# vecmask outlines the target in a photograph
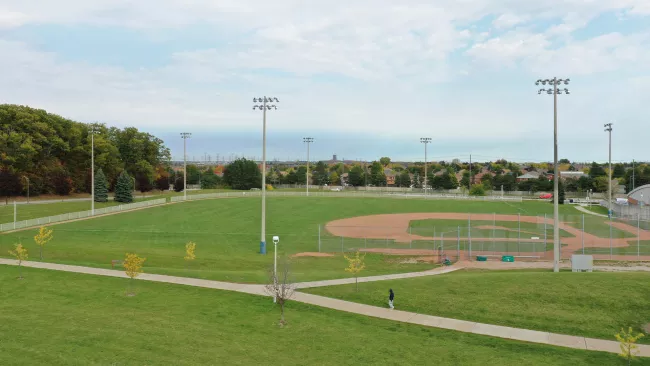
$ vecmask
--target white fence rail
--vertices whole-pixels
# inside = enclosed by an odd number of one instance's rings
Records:
[[[377,197],[409,199],[449,199],[479,201],[499,201],[522,202],[522,197],[484,196],[472,196],[452,194],[417,194],[399,193],[377,192],[310,192],[308,196],[323,197],[364,197],[373,198]],[[188,195],[186,200],[195,200],[232,197],[261,197],[261,191],[249,191],[245,192],[231,192],[204,194],[198,194]],[[306,192],[289,192],[267,191],[267,196],[284,197],[302,197],[306,196]],[[171,197],[171,202],[180,202],[186,199],[182,196]]]
[[[91,210],[78,212],[68,213],[59,215],[20,221],[10,223],[0,224],[0,232],[31,227],[36,227],[47,224],[72,220],[89,217],[93,216]],[[95,216],[111,213],[158,205],[166,203],[166,199],[156,199],[135,203],[108,207],[99,209],[95,209]]]

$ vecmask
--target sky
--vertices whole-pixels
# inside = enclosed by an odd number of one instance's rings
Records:
[[[553,95],[539,94],[536,79],[569,78],[569,95],[558,95],[559,156],[577,161],[605,161],[608,157],[608,137],[602,125],[613,121],[612,161],[649,160],[650,121],[650,0],[401,0],[312,1],[298,0],[137,0],[58,0],[0,0],[0,103],[28,105],[83,122],[100,122],[119,127],[134,126],[164,139],[175,159],[183,159],[182,131],[193,133],[187,144],[188,158],[243,156],[260,159],[262,154],[262,112],[253,109],[254,97],[277,97],[277,109],[267,113],[267,159],[305,160],[307,150],[302,137],[312,137],[310,160],[338,158],[373,160],[385,155],[395,160],[424,161],[424,147],[419,138],[430,137],[427,160],[469,159],[470,153],[476,160],[551,161],[553,157]]]

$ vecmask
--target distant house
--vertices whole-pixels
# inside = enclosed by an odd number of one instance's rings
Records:
[[[388,168],[384,168],[384,174],[386,177],[386,181],[388,186],[394,186],[395,184],[396,174],[393,170]]]
[[[343,186],[343,187],[348,185],[348,183],[349,173],[342,173],[340,177],[340,185]]]
[[[541,174],[541,173],[535,171],[531,171],[517,177],[516,180],[518,182],[526,181],[531,180],[538,179]]]
[[[587,176],[586,175],[584,172],[580,171],[561,171],[559,172],[561,180],[562,179],[578,179],[583,176]]]

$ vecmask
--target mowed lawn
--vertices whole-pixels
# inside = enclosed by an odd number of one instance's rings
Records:
[[[278,327],[279,311],[270,298],[185,286],[136,281],[136,297],[125,297],[128,280],[123,279],[23,268],[24,280],[17,280],[18,268],[11,266],[0,266],[0,325],[0,365],[90,365],[194,365],[203,364],[244,365],[425,365],[625,365],[624,361],[614,354],[578,350],[525,343],[388,321],[296,303],[288,303],[286,314],[288,325],[283,328]],[[635,364],[647,363],[645,359]]]
[[[147,258],[146,270],[150,272],[240,282],[264,282],[273,260],[272,235],[280,235],[279,256],[289,256],[296,253],[318,251],[318,226],[335,219],[392,212],[465,211],[488,212],[498,210],[517,213],[519,206],[509,203],[390,199],[384,198],[281,197],[268,197],[267,202],[267,231],[268,255],[259,255],[260,229],[260,198],[233,198],[187,202],[52,226],[55,238],[45,247],[44,261],[109,268],[112,260],[123,259],[126,252],[134,252]],[[302,257],[291,259],[294,279],[302,281],[346,277],[344,258],[340,253],[334,257],[320,258]],[[425,264],[405,264],[394,256],[368,255],[367,274],[376,274],[424,270],[433,266]],[[7,256],[14,243],[22,242],[31,253],[30,259],[38,260],[38,247],[32,242],[37,229],[0,235],[0,256]],[[184,246],[190,240],[197,244],[196,261],[187,266],[184,260]],[[553,209],[546,204],[525,203],[528,209]]]
[[[345,285],[303,290],[311,293],[378,306],[387,306],[388,288],[395,290],[395,305],[397,309],[464,320],[566,334],[614,340],[614,335],[622,328],[631,326],[637,331],[645,333],[644,326],[650,322],[650,273],[589,273],[521,271],[504,271],[490,272],[474,270],[467,270],[439,276],[365,283],[359,284],[359,292],[355,292],[354,286]],[[650,343],[647,337],[641,342]]]
[[[267,202],[267,255],[258,255],[260,238],[260,198],[231,198],[186,202],[51,226],[55,237],[44,249],[44,261],[108,268],[113,260],[123,259],[126,252],[134,252],[147,258],[145,265],[148,272],[239,282],[264,282],[273,260],[272,235],[280,235],[279,254],[283,258],[297,253],[318,251],[318,226],[336,219],[384,213],[435,212],[471,212],[484,213],[497,212],[512,214],[522,211],[538,214],[552,211],[552,206],[544,202],[526,202],[522,203],[374,198],[296,197],[268,197]],[[334,257],[326,258],[301,257],[290,260],[295,281],[303,281],[347,277],[345,259],[338,252]],[[397,256],[367,255],[367,275],[425,270],[433,266],[420,263],[406,263]],[[0,235],[0,256],[7,257],[14,244],[20,242],[28,248],[31,260],[38,260],[38,249],[34,243],[35,229]],[[185,243],[195,241],[197,259],[189,265],[183,260]],[[328,251],[338,251],[340,247],[337,242],[336,248],[328,247]]]

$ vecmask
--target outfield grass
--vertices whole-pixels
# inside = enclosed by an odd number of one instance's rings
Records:
[[[259,255],[260,198],[231,198],[186,202],[52,226],[55,238],[45,247],[45,261],[107,268],[113,260],[122,259],[126,252],[134,252],[147,258],[146,270],[150,272],[240,282],[264,282],[267,277],[266,273],[273,260],[272,255]],[[383,213],[436,212],[488,212],[516,213],[522,210],[537,213],[553,210],[551,205],[538,202],[517,203],[370,198],[300,197],[268,197],[267,202],[267,237],[269,254],[273,254],[272,235],[279,235],[281,239],[278,249],[281,256],[304,252],[318,251],[318,225],[337,219]],[[346,277],[344,259],[338,255],[331,258],[294,258],[293,267],[296,280],[303,281]],[[425,264],[404,264],[397,258],[378,255],[368,255],[367,274],[376,274],[424,270],[432,267]],[[37,259],[38,250],[32,239],[38,229],[0,235],[0,256],[7,256],[14,243],[21,241],[31,253],[30,259]],[[197,243],[197,260],[188,267],[184,262],[184,246],[189,240]],[[340,243],[335,247],[327,250],[339,251]]]
[[[0,289],[3,300],[0,304],[0,365],[87,365],[91,364],[122,365],[186,365],[207,364],[242,365],[370,365],[374,364],[417,365],[625,365],[624,361],[612,354],[531,344],[383,320],[296,303],[289,303],[287,310],[288,327],[277,327],[279,312],[269,298],[214,290],[140,281],[136,281],[137,296],[125,297],[127,279],[121,279],[24,268],[25,280],[15,280],[19,268],[0,265]]]
[[[646,240],[641,240],[637,242],[637,240],[630,240],[627,242],[629,246],[625,247],[617,247],[609,248],[595,248],[591,247],[585,248],[585,254],[603,254],[624,255],[650,255],[650,241]]]
[[[395,291],[395,307],[401,310],[479,322],[565,334],[614,340],[614,336],[621,328],[631,326],[642,333],[645,325],[650,322],[650,309],[647,305],[650,300],[650,273],[581,273],[563,272],[559,273],[532,271],[506,271],[490,272],[474,270],[465,270],[447,275],[366,283],[360,284],[360,292],[354,292],[354,285],[347,285],[308,289],[306,292],[379,306],[385,306],[389,287]],[[645,338],[644,343],[650,343],[650,339]]]

